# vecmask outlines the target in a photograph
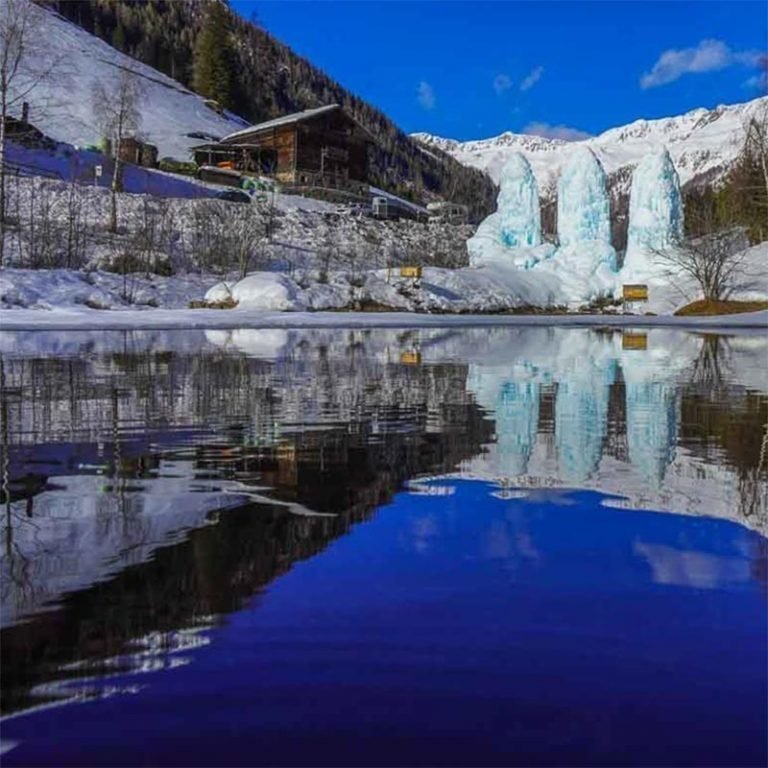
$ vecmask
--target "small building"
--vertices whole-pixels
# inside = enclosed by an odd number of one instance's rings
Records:
[[[430,218],[436,221],[452,223],[453,224],[462,224],[467,223],[469,216],[469,211],[466,205],[443,201],[429,203],[427,206]]]
[[[277,118],[249,127],[228,135],[217,142],[200,145],[194,148],[194,159],[199,166],[218,166],[245,173],[251,173],[273,177],[283,184],[297,189],[328,190],[368,199],[368,147],[374,138],[346,111],[337,103]]]
[[[428,213],[426,209],[416,204],[377,189],[377,193],[372,195],[371,200],[371,215],[375,218],[388,220],[409,219],[422,222],[426,222],[428,218]]]
[[[7,114],[4,121],[5,135],[6,140],[31,148],[51,149],[55,148],[55,142],[49,138],[40,130],[29,122],[29,107],[27,103],[23,103],[21,118],[16,118]]]
[[[123,137],[120,142],[118,150],[120,158],[123,162],[129,163],[146,167],[156,167],[158,159],[158,148],[154,145],[143,142],[133,137]]]

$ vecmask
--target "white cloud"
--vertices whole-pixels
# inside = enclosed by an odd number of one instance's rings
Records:
[[[512,84],[511,78],[507,74],[501,73],[493,79],[493,87],[498,96],[511,88]]]
[[[587,132],[561,124],[559,125],[553,125],[543,122],[531,122],[524,127],[522,132],[525,134],[540,136],[547,138],[558,139],[566,141],[577,141],[589,138],[592,135]]]
[[[520,82],[520,91],[524,92],[530,90],[540,79],[544,71],[544,66],[537,66]]]
[[[419,103],[425,110],[430,110],[434,108],[436,104],[436,96],[433,87],[428,82],[421,80],[417,90]]]
[[[758,91],[761,95],[768,95],[768,54],[759,55],[755,65],[759,68],[759,72],[746,80],[743,85],[746,89]]]
[[[736,65],[749,66],[758,66],[762,54],[755,51],[733,51],[724,41],[713,39],[701,40],[695,47],[676,49],[668,49],[661,54],[649,72],[644,73],[640,80],[640,85],[643,90],[667,84],[675,81],[686,74],[698,74],[717,71]]]

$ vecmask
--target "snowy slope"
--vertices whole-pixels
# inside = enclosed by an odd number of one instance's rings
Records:
[[[92,105],[92,94],[95,83],[101,82],[109,89],[117,83],[121,69],[130,68],[140,77],[144,91],[141,132],[148,141],[158,146],[160,158],[167,156],[188,160],[190,147],[202,143],[205,139],[190,137],[189,132],[221,137],[248,124],[234,115],[219,115],[204,104],[204,100],[171,78],[121,53],[96,37],[52,12],[41,10],[42,35],[47,42],[43,55],[45,62],[35,61],[35,67],[53,70],[55,74],[38,84],[27,98],[30,104],[30,121],[51,138],[76,145],[98,142],[100,136]]]
[[[493,138],[462,142],[417,132],[411,136],[424,144],[442,149],[464,164],[487,172],[498,183],[502,167],[513,152],[520,152],[529,160],[543,192],[576,147],[586,145],[594,151],[608,175],[638,163],[643,156],[664,146],[668,148],[683,184],[704,173],[718,174],[733,162],[742,147],[744,122],[761,108],[768,108],[768,96],[745,103],[718,107],[712,110],[700,108],[677,117],[652,120],[641,119],[627,125],[611,129],[597,136],[578,142],[572,142],[507,132]]]

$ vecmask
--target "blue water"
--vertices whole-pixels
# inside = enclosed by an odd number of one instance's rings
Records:
[[[494,484],[464,479],[434,482],[426,486],[443,492],[404,492],[313,557],[298,562],[205,635],[210,643],[183,653],[184,665],[147,674],[115,674],[97,685],[137,692],[44,709],[3,722],[2,740],[17,743],[3,758],[4,765],[681,765],[762,766],[768,759],[766,539],[738,524],[720,520],[611,508],[603,495],[591,491],[537,490],[506,500]]]
[[[0,334],[0,746],[3,766],[343,766],[347,765],[766,766],[768,751],[768,333],[734,337],[660,329],[642,333],[543,328],[271,330]]]

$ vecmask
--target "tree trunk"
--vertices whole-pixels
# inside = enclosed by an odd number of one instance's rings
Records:
[[[115,160],[111,185],[110,225],[108,230],[112,233],[117,233],[117,193],[120,188],[120,176],[122,169],[121,160],[119,154],[119,145],[115,155]]]
[[[6,92],[3,88],[0,106],[0,268],[5,267],[5,245],[6,223],[6,115],[7,111]]]

